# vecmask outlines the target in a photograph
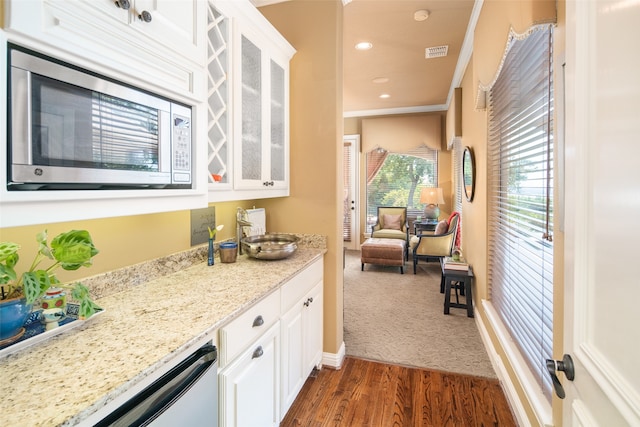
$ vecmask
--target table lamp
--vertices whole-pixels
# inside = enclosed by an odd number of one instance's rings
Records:
[[[443,193],[442,188],[422,188],[420,196],[420,203],[426,203],[424,213],[425,219],[438,220],[440,213],[439,204],[444,204]]]

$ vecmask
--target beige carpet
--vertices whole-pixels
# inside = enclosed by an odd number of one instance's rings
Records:
[[[405,274],[401,275],[398,267],[385,267],[366,264],[365,271],[361,271],[360,251],[347,251],[344,273],[344,338],[347,355],[399,364],[492,378],[496,376],[480,336],[474,319],[466,316],[466,309],[451,308],[449,316],[443,314],[444,295],[440,293],[440,270],[438,262],[419,263],[417,274],[413,274],[412,260],[405,264]]]

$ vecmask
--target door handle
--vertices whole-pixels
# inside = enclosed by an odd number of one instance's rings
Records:
[[[562,361],[559,361],[551,359],[546,359],[546,366],[553,383],[554,391],[560,399],[564,399],[566,395],[564,389],[557,376],[555,371],[560,371],[564,372],[567,379],[573,381],[575,377],[574,365],[571,356],[566,353],[563,357]]]

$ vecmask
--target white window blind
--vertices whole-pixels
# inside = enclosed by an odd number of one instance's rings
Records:
[[[454,192],[453,199],[453,211],[462,212],[462,195],[463,191],[462,180],[462,164],[463,150],[462,141],[458,138],[454,138],[452,149],[453,175]]]
[[[349,141],[344,141],[343,150],[343,195],[343,240],[350,243],[352,238],[351,233],[352,226],[351,221],[351,213],[350,201],[355,197],[350,194],[352,185],[351,180],[351,173],[354,160],[351,155],[353,143]]]
[[[553,307],[553,246],[551,237],[552,223],[553,144],[552,131],[553,125],[552,26],[536,27],[523,37],[512,37],[499,77],[489,91],[488,182],[489,210],[489,269],[488,276],[491,302],[522,355],[548,401],[551,402],[551,380],[545,368],[545,359],[552,357]]]

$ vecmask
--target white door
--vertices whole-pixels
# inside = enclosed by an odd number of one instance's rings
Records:
[[[640,260],[640,185],[636,180],[640,155],[640,10],[640,1],[581,1],[569,0],[567,4],[566,86],[566,151],[564,341],[564,353],[570,354],[575,364],[575,380],[571,382],[560,376],[567,394],[563,404],[563,426],[640,426],[640,281],[637,276],[637,267]]]
[[[344,168],[343,219],[343,233],[344,247],[347,249],[357,250],[359,247],[359,210],[358,175],[360,135],[344,135],[343,168]]]

